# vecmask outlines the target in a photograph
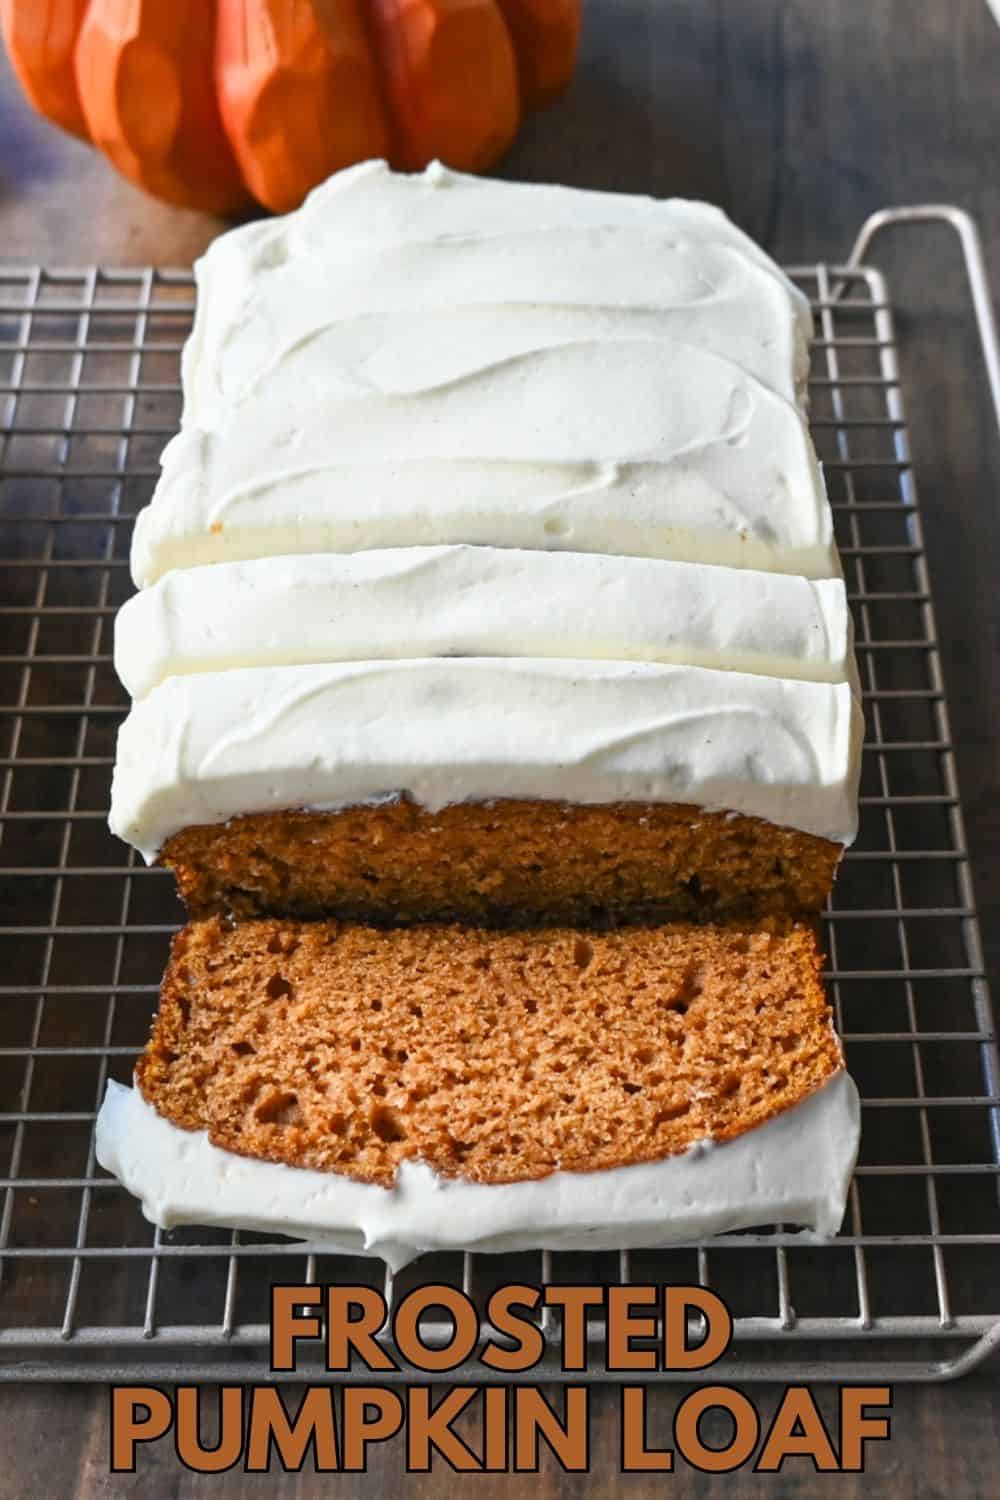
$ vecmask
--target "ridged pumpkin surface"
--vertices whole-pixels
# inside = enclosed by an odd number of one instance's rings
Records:
[[[0,18],[13,67],[31,103],[55,123],[94,142],[129,179],[169,201],[221,214],[239,213],[254,199],[276,212],[290,211],[318,181],[356,161],[385,155],[397,169],[419,170],[435,157],[460,170],[484,170],[502,156],[517,132],[525,109],[548,101],[570,80],[578,47],[582,0],[0,0]]]
[[[16,76],[30,101],[39,112],[70,133],[86,138],[87,131],[76,82],[74,56],[77,38],[90,0],[0,0],[0,15],[6,47]]]

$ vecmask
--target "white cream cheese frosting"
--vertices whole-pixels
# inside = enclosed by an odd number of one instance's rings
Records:
[[[238,298],[247,277],[294,257],[331,256],[346,248],[356,255],[377,246],[392,246],[467,237],[597,228],[670,230],[678,241],[717,242],[735,248],[768,270],[785,288],[808,326],[810,318],[808,301],[763,249],[714,205],[704,202],[543,184],[521,183],[460,173],[434,161],[422,174],[394,173],[385,160],[371,160],[340,171],[315,189],[296,212],[242,226],[215,240],[199,265],[224,267],[226,283]]]
[[[194,1223],[293,1236],[332,1250],[381,1256],[396,1270],[421,1253],[434,1250],[607,1249],[646,1247],[776,1223],[806,1226],[822,1238],[834,1235],[841,1224],[859,1140],[859,1101],[853,1081],[843,1071],[802,1102],[766,1124],[725,1143],[702,1142],[682,1154],[652,1162],[589,1172],[556,1172],[540,1180],[494,1186],[439,1176],[424,1163],[404,1161],[391,1188],[356,1182],[350,1178],[243,1157],[211,1145],[206,1132],[187,1132],[159,1116],[138,1091],[110,1081],[96,1125],[97,1161],[141,1201],[145,1218],[165,1229]]]
[[[330,179],[294,216],[222,235],[199,265],[199,308],[184,358],[184,429],[164,450],[161,483],[136,525],[132,558],[135,581],[146,586],[169,569],[279,554],[457,542],[676,558],[824,577],[839,573],[823,483],[799,405],[808,363],[809,305],[763,253],[708,205],[505,184],[433,169],[411,178],[373,162]]]
[[[125,603],[115,622],[115,668],[132,698],[141,699],[167,677],[245,667],[442,656],[532,657],[667,662],[810,680],[844,681],[853,667],[849,611],[843,582],[660,560],[463,546],[448,546],[278,557],[170,572]]]
[[[315,190],[295,214],[241,227],[217,238],[195,268],[200,297],[183,367],[187,419],[211,428],[220,401],[235,400],[292,351],[299,355],[329,325],[374,315],[487,310],[487,332],[499,337],[519,312],[537,317],[569,310],[598,318],[617,308],[638,316],[665,313],[673,337],[698,344],[695,326],[705,327],[709,347],[724,338],[722,352],[790,396],[804,379],[812,321],[807,300],[764,252],[717,208],[704,203],[505,182],[455,173],[435,162],[421,175],[394,174],[384,161],[370,161],[335,175]],[[382,331],[394,338],[391,318]]]
[[[694,346],[645,340],[611,340],[545,348],[480,368],[460,379],[414,393],[319,399],[294,411],[251,400],[234,408],[223,432],[185,428],[168,444],[154,501],[137,518],[132,553],[135,580],[144,587],[170,568],[281,553],[459,542],[667,557],[826,577],[838,574],[831,515],[815,454],[799,411],[733,364]]]
[[[133,707],[120,732],[112,790],[111,829],[151,861],[171,835],[190,825],[221,823],[239,814],[303,807],[329,809],[407,795],[431,812],[451,803],[505,798],[546,799],[576,803],[677,802],[742,813],[848,844],[855,834],[862,723],[852,686],[658,664],[464,657],[242,669],[169,678]]]
[[[672,340],[709,350],[736,364],[789,401],[802,399],[808,368],[807,331],[783,282],[741,250],[714,242],[679,242],[671,230],[569,229],[438,237],[432,242],[377,247],[360,254],[350,245],[322,256],[302,256],[259,270],[235,305],[231,288],[218,289],[231,273],[225,236],[200,265],[198,326],[185,359],[185,425],[224,429],[231,406],[253,399],[298,406],[305,395],[398,394],[432,388],[531,351],[564,344],[633,339]]]

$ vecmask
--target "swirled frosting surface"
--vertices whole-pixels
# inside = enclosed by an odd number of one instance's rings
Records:
[[[328,396],[415,391],[459,378],[482,366],[545,347],[612,339],[676,340],[718,353],[791,401],[800,398],[808,368],[807,327],[785,284],[764,265],[733,246],[711,241],[678,242],[675,230],[607,227],[440,236],[428,243],[380,245],[359,255],[353,245],[252,270],[225,239],[216,242],[199,275],[206,292],[185,364],[186,423],[211,430],[225,425],[231,405],[253,398],[299,402],[309,387]],[[208,288],[231,274],[247,282],[244,305],[223,316]]]
[[[666,662],[821,681],[844,681],[851,669],[850,619],[843,582],[669,561],[464,546],[448,546],[291,556],[215,565],[208,578],[201,570],[174,570],[124,604],[116,620],[115,666],[132,697],[142,698],[167,677],[242,667],[421,657],[531,657]]]
[[[349,348],[356,326],[365,357],[352,360],[358,374],[381,346],[369,346],[362,323],[380,317],[377,332],[399,348],[398,321],[430,314],[421,326],[432,329],[437,353],[455,338],[449,318],[474,319],[485,310],[473,334],[518,343],[517,327],[580,327],[623,316],[659,335],[699,343],[683,331],[696,328],[711,346],[789,397],[799,391],[807,371],[811,316],[806,299],[762,250],[718,209],[706,203],[504,182],[453,172],[437,163],[418,175],[393,174],[384,162],[371,161],[339,173],[315,191],[296,214],[246,225],[218,238],[195,267],[200,294],[193,333],[184,353],[185,419],[210,428],[219,403],[237,399],[271,373],[282,354],[302,355],[316,339],[343,324],[330,349]],[[330,359],[325,357],[312,366],[322,381],[331,381]]]
[[[807,368],[808,306],[775,266],[715,209],[681,200],[667,202],[486,182],[435,168],[411,178],[370,163],[331,179],[294,216],[220,236],[198,268],[200,295],[195,328],[184,357],[185,427],[164,452],[161,483],[136,527],[132,558],[135,581],[147,585],[168,569],[278,554],[456,542],[687,559],[824,577],[837,574],[829,508],[799,404]]]

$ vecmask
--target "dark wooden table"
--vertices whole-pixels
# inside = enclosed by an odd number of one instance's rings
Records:
[[[588,0],[589,22],[580,75],[567,98],[527,127],[503,169],[510,176],[714,199],[783,261],[844,255],[864,216],[881,206],[931,200],[958,203],[978,216],[995,276],[1000,280],[1000,36],[983,0]],[[903,233],[878,251],[897,295],[916,461],[990,970],[1000,980],[1000,602],[1000,450],[974,340],[956,246],[943,230]],[[617,1393],[594,1391],[593,1474],[566,1476],[550,1461],[539,1478],[479,1478],[473,1492],[484,1500],[513,1495],[656,1494],[672,1483],[698,1496],[802,1493],[1000,1496],[1000,1383],[986,1371],[953,1386],[896,1388],[893,1441],[873,1447],[868,1475],[818,1478],[799,1460],[780,1477],[618,1476]],[[186,264],[219,232],[219,222],[154,203],[118,180],[99,158],[35,119],[4,74],[0,78],[0,258],[16,261]],[[107,1472],[107,1394],[97,1387],[0,1388],[0,1497],[140,1495],[146,1497],[334,1492],[359,1500],[401,1492],[420,1500],[463,1482],[441,1473],[404,1479],[401,1449],[380,1452],[370,1475],[341,1479],[187,1475],[164,1443],[149,1453],[135,1478],[110,1479]],[[662,1389],[653,1400],[653,1431],[665,1439],[677,1393]],[[774,1409],[775,1392],[758,1392],[764,1411]]]

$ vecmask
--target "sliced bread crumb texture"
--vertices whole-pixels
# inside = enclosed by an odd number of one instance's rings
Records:
[[[294,811],[243,816],[228,823],[188,827],[168,841],[161,859],[172,869],[191,917],[230,912],[242,916],[344,917],[359,921],[588,922],[607,915],[712,917],[817,912],[826,902],[842,850],[839,844],[757,819],[680,804],[577,805],[519,800],[455,804],[431,813],[404,798],[393,802],[329,812]]]
[[[836,1073],[843,1063],[820,980],[820,960],[813,926],[780,918],[704,926],[683,922],[599,932],[556,928],[511,932],[440,925],[384,930],[349,923],[208,919],[190,924],[176,937],[150,1042],[136,1069],[140,1090],[161,1115],[231,1151],[390,1186],[403,1159],[421,1159],[440,1174],[493,1184],[540,1178],[558,1169],[584,1171],[662,1158],[709,1136],[724,1142],[793,1106]]]

